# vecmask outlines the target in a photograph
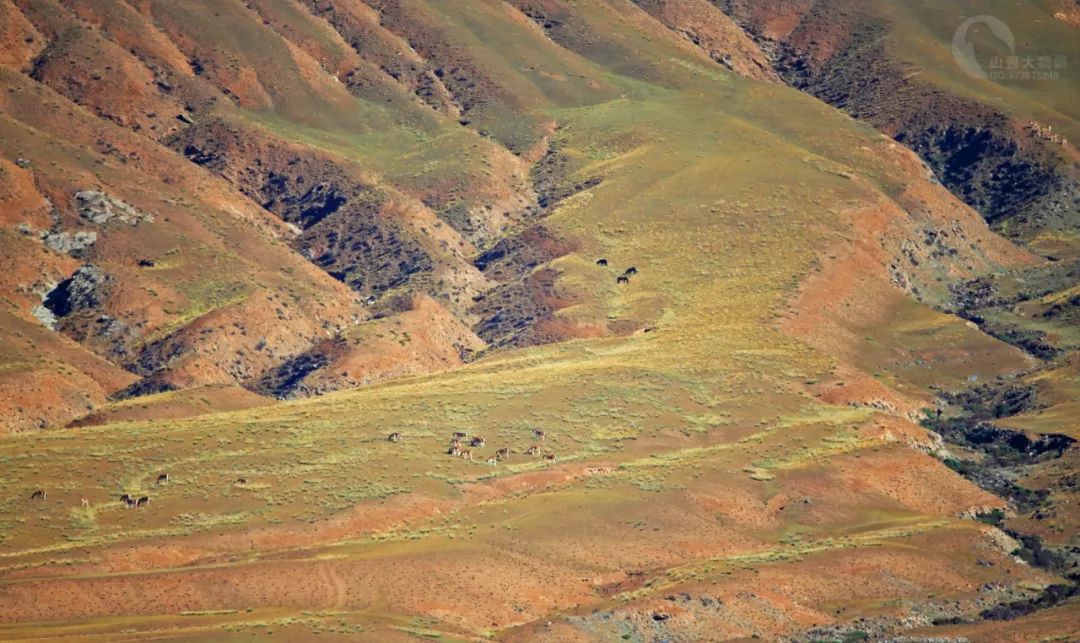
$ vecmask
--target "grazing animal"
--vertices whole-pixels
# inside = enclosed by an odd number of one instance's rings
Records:
[[[500,460],[509,458],[509,448],[501,448],[496,451],[495,457]]]
[[[540,455],[540,449],[539,445],[533,445],[528,448],[525,453],[531,456]]]
[[[456,438],[452,438],[449,444],[449,446],[454,447],[460,447],[461,443],[460,439]]]
[[[629,283],[629,279],[630,278],[625,275],[621,275],[617,277],[617,284],[627,284]]]
[[[467,449],[461,449],[459,455],[460,457],[467,460],[472,460],[472,454],[471,450]]]
[[[596,261],[596,265],[601,266],[607,266],[608,262],[606,258],[601,258]]]
[[[543,455],[543,460],[548,461],[555,462],[557,458],[555,453],[547,453]]]
[[[129,495],[125,494],[126,498],[123,499],[124,502],[129,509],[136,507],[136,499]]]
[[[447,451],[447,454],[456,457],[461,456],[462,449],[457,445],[451,445]]]
[[[546,436],[546,432],[540,429],[533,429],[533,435],[535,439],[544,440]]]
[[[494,457],[492,457],[487,460],[487,464],[490,466],[496,466],[498,463],[498,458]]]
[[[637,268],[632,266],[630,267],[624,271],[624,275],[634,275],[638,273]]]
[[[476,436],[471,439],[470,446],[475,447],[481,447],[485,446],[486,442],[484,438],[480,436]]]
[[[463,439],[467,437],[467,433],[466,432],[456,431],[458,432],[454,432],[453,437],[456,439]]]
[[[125,502],[126,502],[132,499],[132,495],[125,493],[119,497],[120,501]]]
[[[402,436],[400,432],[394,432],[389,434],[387,439],[389,442],[396,443],[402,441]]]
[[[135,508],[141,507],[149,503],[149,499],[146,495],[138,499],[135,504]]]
[[[168,473],[163,473],[158,476],[156,481],[158,485],[168,483],[170,480]]]
[[[247,484],[247,482],[245,478],[241,477],[242,478],[238,478],[235,482],[238,486],[239,485],[243,486]]]
[[[89,500],[85,498],[81,498],[81,506],[84,508],[89,508],[90,506],[90,502]]]
[[[38,500],[43,501],[47,499],[47,491],[39,489],[33,492],[30,499],[32,500]]]

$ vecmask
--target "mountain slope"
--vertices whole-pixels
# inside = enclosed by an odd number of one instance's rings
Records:
[[[986,280],[1010,298],[1013,278],[1055,265],[991,232],[984,217],[938,182],[922,160],[889,136],[782,82],[764,65],[776,62],[709,4],[691,2],[430,0],[72,2],[5,3],[5,33],[39,33],[2,73],[0,155],[10,176],[2,239],[25,272],[3,280],[13,331],[51,338],[5,363],[4,371],[62,372],[64,387],[88,390],[53,427],[86,411],[74,428],[29,432],[1,439],[0,636],[255,637],[425,637],[555,640],[889,637],[1033,600],[1062,579],[1059,568],[1033,565],[1035,546],[990,524],[1017,506],[963,476],[951,445],[919,423],[940,403],[942,423],[968,421],[938,394],[964,401],[970,386],[1039,367],[1040,360],[958,315],[957,290]],[[1062,430],[1053,406],[1069,400],[1067,368],[1037,384],[1057,403],[1020,416],[1049,435]],[[1063,440],[1040,456],[1039,464],[1068,467],[1076,451]],[[466,460],[446,453],[454,431],[481,437]],[[1047,631],[1067,633],[1068,619],[1049,611]],[[302,399],[261,403],[237,386],[267,395]],[[123,91],[108,71],[142,84]],[[121,493],[150,501],[126,510]],[[989,446],[985,462],[1009,452]]]

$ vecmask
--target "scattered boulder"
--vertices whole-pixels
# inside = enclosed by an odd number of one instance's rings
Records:
[[[108,196],[102,192],[88,190],[77,192],[74,196],[78,213],[84,219],[96,224],[104,224],[114,220],[134,226],[143,221],[153,222],[153,216],[138,210],[121,200]]]
[[[97,233],[93,231],[78,231],[76,232],[50,232],[45,234],[42,238],[43,243],[51,249],[62,254],[77,255],[97,242]]]

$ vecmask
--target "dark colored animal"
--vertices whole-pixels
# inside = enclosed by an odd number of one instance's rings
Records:
[[[402,436],[400,432],[394,432],[390,433],[387,439],[390,442],[396,443],[402,441]]]
[[[495,457],[500,460],[505,459],[509,457],[509,448],[501,448],[496,451]]]
[[[31,500],[38,500],[43,501],[47,499],[47,492],[44,490],[35,490],[31,496]]]
[[[140,267],[153,267],[156,265],[154,261],[150,259],[145,259],[141,258],[137,260],[137,265]]]
[[[624,275],[633,275],[637,274],[638,271],[637,271],[636,267],[631,266],[624,271]]]
[[[475,447],[481,447],[485,446],[486,442],[484,438],[480,436],[474,436],[470,442],[470,446]]]
[[[136,499],[128,494],[124,494],[121,499],[129,509],[136,507]]]
[[[243,486],[247,484],[247,482],[245,478],[239,478],[236,480],[236,484],[239,485]]]
[[[449,455],[457,457],[460,456],[462,451],[460,447],[456,445],[453,445],[448,448],[447,453]]]
[[[544,440],[546,437],[546,432],[540,429],[533,429],[533,435],[535,439]]]
[[[138,499],[135,504],[136,508],[144,506],[149,503],[150,499],[146,496],[143,496]]]
[[[608,262],[605,258],[601,258],[596,261],[596,265],[601,266],[607,266]]]
[[[617,284],[627,284],[629,283],[629,279],[630,278],[625,275],[621,275],[617,277]]]
[[[556,461],[556,454],[552,453],[548,453],[543,455],[543,460],[548,461],[552,461],[552,462]]]
[[[467,437],[467,433],[465,432],[458,431],[453,433],[453,437],[457,439],[463,439]]]
[[[163,473],[158,476],[156,481],[158,485],[167,483],[170,481],[168,473]]]
[[[119,497],[120,500],[125,503],[132,499],[132,495],[125,493]]]

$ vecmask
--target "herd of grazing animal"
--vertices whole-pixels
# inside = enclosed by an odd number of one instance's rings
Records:
[[[616,277],[616,284],[629,284],[631,276],[636,275],[638,271],[634,265],[628,268],[621,274]],[[610,264],[606,258],[600,258],[595,262],[597,266],[606,267]]]
[[[473,461],[473,448],[482,448],[486,446],[486,439],[481,436],[474,436],[470,438],[467,432],[455,431],[452,435],[445,453],[450,456]],[[509,448],[503,447],[496,450],[493,456],[486,459],[486,463],[491,466],[497,466],[498,462],[509,460],[511,452]],[[529,456],[543,456],[543,460],[552,462],[556,461],[556,455],[551,452],[544,453],[537,443],[525,449],[524,453]],[[400,432],[392,432],[387,437],[387,442],[398,443],[404,439]],[[534,439],[542,441],[546,439],[546,432],[539,429],[533,429],[532,434]],[[463,447],[466,441],[470,448]]]
[[[137,509],[146,506],[150,501],[149,496],[134,496],[129,493],[125,493],[119,496],[119,501],[125,505],[127,509]],[[39,489],[32,492],[30,499],[33,502],[42,502],[47,500],[48,494],[46,490]],[[156,485],[167,485],[170,481],[169,473],[161,473],[156,478]],[[85,497],[80,498],[81,508],[87,509],[91,507],[91,501]],[[244,486],[247,482],[245,478],[240,478],[236,480],[235,485]]]
[[[474,460],[471,448],[462,448],[462,441],[468,439],[469,446],[473,448],[481,448],[486,446],[486,439],[481,436],[473,436],[471,439],[465,431],[455,431],[451,439],[446,454],[468,460]],[[146,506],[150,501],[149,496],[136,497],[127,492],[119,496],[119,500],[129,509],[136,509]],[[524,453],[529,456],[541,456],[544,461],[556,462],[556,455],[552,452],[544,452],[537,443],[525,449]],[[510,448],[503,447],[496,450],[493,456],[486,459],[486,463],[491,466],[497,466],[498,462],[510,459]],[[43,502],[47,500],[47,490],[39,489],[32,492],[30,500],[34,502]],[[170,483],[169,473],[162,472],[156,478],[156,485],[166,485]],[[390,443],[399,443],[403,441],[402,432],[393,432],[386,437]],[[546,432],[540,429],[533,429],[532,434],[534,439],[542,441],[546,439]],[[82,508],[90,508],[91,502],[83,496],[80,500]],[[247,480],[241,477],[234,482],[237,486],[247,485]]]
[[[1043,126],[1034,121],[1030,121],[1026,127],[1032,137],[1050,141],[1063,146],[1068,146],[1068,140],[1063,136],[1053,131],[1053,125]]]

